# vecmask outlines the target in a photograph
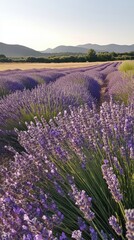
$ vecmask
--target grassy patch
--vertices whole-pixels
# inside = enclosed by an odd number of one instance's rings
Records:
[[[126,61],[122,63],[119,67],[119,71],[123,72],[124,73],[128,75],[126,76],[134,76],[134,61]]]

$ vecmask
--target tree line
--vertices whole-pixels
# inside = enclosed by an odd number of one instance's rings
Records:
[[[61,56],[53,55],[45,57],[36,57],[18,58],[9,58],[2,54],[0,54],[0,62],[26,62],[43,63],[54,63],[73,62],[85,62],[89,61],[90,62],[100,61],[104,61],[123,60],[134,60],[134,51],[132,52],[121,53],[109,52],[96,52],[95,50],[91,49],[86,53],[88,54],[73,54],[67,55],[69,54],[64,54]]]

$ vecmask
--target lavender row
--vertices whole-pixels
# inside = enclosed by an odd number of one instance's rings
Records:
[[[97,80],[100,85],[103,85],[105,83],[105,79],[108,77],[106,76],[110,74],[108,73],[113,73],[117,71],[118,67],[118,64],[120,63],[108,63],[110,64],[106,64],[102,65],[102,64],[96,68],[94,69],[90,69],[85,71],[85,74],[91,76],[89,77],[93,77],[96,81]]]
[[[65,96],[71,97],[72,96],[77,98],[79,102],[79,105],[85,103],[86,103],[91,106],[91,97],[99,101],[100,95],[100,86],[98,82],[93,78],[86,74],[76,72],[76,73],[69,74],[66,76],[59,78],[54,84],[55,90],[58,91],[59,89],[63,92]]]
[[[14,161],[11,162],[9,168],[5,167],[1,168],[1,194],[0,203],[1,207],[0,218],[0,225],[1,239],[11,240],[16,239],[64,240],[77,239],[75,240],[101,239],[114,240],[123,239],[133,240],[133,231],[134,211],[133,207],[134,197],[133,172],[134,166],[134,102],[127,106],[118,104],[111,101],[108,103],[103,103],[99,113],[95,108],[89,109],[87,105],[80,107],[71,107],[69,112],[65,110],[63,116],[60,114],[48,123],[42,117],[40,122],[36,116],[34,123],[27,124],[27,131],[15,131],[18,135],[18,140],[26,151],[20,154],[16,152]]]
[[[47,69],[39,70],[37,69],[21,71],[23,70],[9,70],[1,72],[0,73],[0,95],[1,97],[8,94],[16,91],[17,90],[21,90],[21,92],[24,88],[28,89],[31,89],[42,83],[46,83],[46,84],[54,81],[60,77],[64,76],[71,73],[74,73],[79,72],[77,73],[84,72],[82,73],[90,71],[91,73],[91,77],[94,77],[92,73],[92,70],[96,72],[103,70],[104,71],[110,66],[115,65],[112,63],[109,64],[105,64],[101,65],[101,68],[99,65],[95,66],[82,68],[60,69],[56,70],[52,69]]]
[[[68,108],[69,105],[77,106],[81,104],[86,103],[91,107],[94,97],[98,102],[100,98],[100,84],[105,81],[105,75],[99,72],[100,67],[103,71],[111,68],[113,71],[113,63],[111,64],[104,64],[100,66],[95,66],[88,68],[79,69],[79,73],[77,69],[60,69],[57,81],[47,86],[44,84],[31,91],[30,90],[18,91],[8,96],[0,101],[0,128],[6,130],[12,130],[16,127],[21,128],[25,128],[25,121],[30,122],[28,121],[33,120],[35,114],[39,118],[43,115],[47,120],[56,115],[58,112]],[[1,151],[2,151],[3,147],[8,140],[4,138],[4,140],[0,133]],[[7,77],[11,73],[16,76],[16,71],[8,71],[2,75],[7,73]],[[43,76],[44,72],[41,70],[36,70],[36,74],[42,74],[42,78],[47,75]],[[56,76],[54,72],[47,69],[47,73]],[[34,73],[34,70],[24,71],[28,74]],[[61,73],[63,77],[59,77]],[[70,70],[73,73],[69,74]],[[16,145],[16,140],[13,138]],[[116,69],[115,64],[114,65],[114,69]],[[17,72],[24,72],[18,70]],[[9,134],[8,135],[8,139],[10,139]]]
[[[124,101],[122,102],[128,103],[126,102],[130,101],[134,94],[134,77],[129,78],[128,76],[124,74],[119,71],[114,71],[116,72],[111,72],[111,73],[107,75],[108,86],[107,87],[107,94],[111,95],[112,96],[117,100]]]
[[[0,134],[0,146],[1,154],[5,152],[4,147],[5,144],[11,144],[18,147],[17,140],[12,134],[12,130],[16,127],[20,129],[25,129],[26,127],[25,122],[29,122],[34,119],[35,114],[40,120],[43,115],[48,122],[50,118],[55,117],[58,112],[63,112],[64,109],[68,109],[69,106],[78,106],[82,104],[87,103],[89,107],[92,107],[92,103],[97,100],[94,98],[99,99],[100,93],[100,86],[95,80],[90,78],[86,76],[81,73],[72,73],[74,74],[69,74],[65,77],[61,77],[55,82],[47,85],[43,84],[32,90],[16,91],[15,93],[11,94],[4,98],[0,102],[0,128],[5,132],[4,136]]]
[[[46,70],[42,71],[34,70],[28,71],[17,71],[1,73],[0,76],[0,95],[1,97],[8,94],[16,91],[16,90],[31,89],[35,88],[38,84],[46,83],[47,84],[54,81],[58,78],[65,75],[66,74],[55,71]]]
[[[77,106],[81,104],[86,103],[91,106],[94,97],[99,99],[100,89],[99,84],[93,79],[86,76],[81,73],[74,73],[68,75],[64,77],[59,78],[56,82],[48,85],[41,85],[31,91],[30,90],[18,91],[14,92],[16,93],[11,94],[0,101],[0,125],[2,129],[13,129],[13,127],[18,126],[25,123],[25,121],[31,121],[35,115],[39,117],[44,116],[48,119],[69,106],[70,105]]]

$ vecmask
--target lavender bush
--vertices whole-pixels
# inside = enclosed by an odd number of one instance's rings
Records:
[[[47,121],[51,118],[57,115],[58,112],[63,112],[64,109],[68,109],[69,105],[75,106],[79,106],[81,104],[87,103],[91,108],[95,97],[99,97],[99,93],[100,89],[99,85],[96,81],[78,73],[68,75],[68,77],[61,77],[55,82],[47,85],[45,84],[40,85],[36,88],[31,91],[30,90],[18,91],[0,100],[0,128],[7,131],[3,140],[3,142],[10,142],[10,144],[15,145],[17,144],[17,140],[13,137],[14,141],[11,142],[12,136],[9,139],[9,135],[7,130],[13,130],[15,126],[20,129],[26,129],[25,121],[29,122],[32,120],[34,121],[35,114],[39,120],[43,115]],[[0,147],[2,148],[3,143]]]
[[[91,98],[93,98],[99,101],[100,95],[100,86],[97,81],[93,78],[85,74],[76,72],[77,73],[72,73],[67,75],[67,76],[60,78],[54,83],[55,89],[57,91],[59,89],[63,92],[65,96],[72,97],[70,96],[76,97],[81,104],[84,103],[88,103],[86,104],[91,105]]]
[[[1,239],[41,239],[57,239],[61,240],[74,239],[129,239],[133,239],[133,224],[134,218],[133,214],[134,190],[133,178],[134,162],[134,102],[127,106],[112,102],[108,103],[103,103],[99,113],[95,107],[89,109],[87,105],[75,108],[71,106],[69,112],[65,110],[63,116],[59,113],[57,117],[47,123],[43,117],[39,120],[35,116],[35,123],[27,124],[27,131],[15,131],[18,135],[18,140],[25,150],[22,154],[16,152],[14,161],[11,162],[9,168],[1,167],[1,194],[0,203],[1,207],[0,218],[0,225]]]
[[[40,70],[34,69],[36,70],[28,70],[24,71],[20,70],[6,71],[1,72],[0,75],[0,97],[4,97],[3,96],[16,91],[16,90],[31,89],[35,88],[38,84],[47,83],[49,83],[55,81],[56,79],[65,75],[64,73],[49,69],[44,70]]]
[[[123,75],[121,72],[117,71],[113,72],[111,72],[111,73],[107,75],[108,84],[107,89],[108,87],[108,94],[113,96],[115,100],[119,100],[122,101],[127,104],[129,100],[133,95],[134,89],[134,81],[133,77],[128,77],[127,75]]]
[[[33,120],[35,115],[39,118],[43,115],[48,121],[51,117],[55,116],[58,112],[68,108],[69,105],[77,106],[83,103],[86,103],[91,106],[93,101],[93,97],[99,97],[100,88],[96,81],[80,74],[71,74],[67,77],[63,77],[58,80],[54,83],[50,84],[47,86],[44,84],[39,86],[31,91],[30,90],[18,91],[8,96],[0,101],[0,123],[1,129],[7,129],[11,130],[15,127],[21,128],[25,127],[25,121]]]
[[[77,106],[86,102],[90,107],[93,101],[92,97],[99,101],[100,97],[100,84],[102,87],[106,85],[107,79],[110,74],[106,73],[114,70],[114,73],[116,73],[117,63],[110,63],[84,68],[50,70],[52,69],[38,70],[31,70],[23,71],[19,70],[9,71],[5,71],[0,73],[1,79],[1,95],[7,94],[11,91],[16,91],[16,89],[20,89],[22,91],[24,87],[30,89],[36,86],[37,84],[45,82],[43,86],[39,87],[33,91],[25,90],[21,93],[22,92],[16,92],[12,94],[0,101],[0,128],[4,130],[12,130],[15,126],[21,129],[25,127],[25,121],[29,122],[36,115],[39,119],[42,114],[48,120],[59,112],[63,109],[67,109],[69,104]],[[50,82],[54,82],[53,87],[46,88],[45,84]],[[4,141],[9,141],[9,133],[8,136],[3,142],[1,145],[4,145]],[[113,78],[111,82],[115,82]]]
[[[42,69],[22,70],[17,69],[15,70],[9,70],[0,72],[0,98],[8,94],[17,91],[15,90],[31,89],[35,87],[39,84],[45,83],[49,83],[55,81],[60,77],[62,77],[71,73],[88,73],[89,77],[93,77],[94,79],[95,75],[97,79],[99,78],[98,73],[102,71],[101,75],[105,75],[106,76],[109,72],[114,70],[117,66],[117,65],[118,64],[114,63],[113,63],[104,64],[93,66],[81,68],[59,69],[58,70],[54,69]],[[92,73],[92,70],[95,71],[95,74]]]

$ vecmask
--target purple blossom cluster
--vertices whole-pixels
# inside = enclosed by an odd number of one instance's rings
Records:
[[[91,100],[91,96],[92,97],[97,100],[99,100],[100,96],[100,86],[96,80],[94,80],[94,78],[87,76],[89,75],[85,75],[82,73],[71,73],[64,77],[58,79],[55,83],[55,90],[58,89],[56,90],[60,89],[65,95],[66,96],[70,97],[73,96],[77,98],[81,105],[84,101],[84,103],[90,104]]]
[[[122,235],[122,229],[118,222],[117,218],[115,216],[111,216],[109,219],[109,223],[117,234],[118,235]]]
[[[19,70],[13,71],[6,71],[1,73],[1,77],[5,77],[6,79],[1,81],[1,87],[2,83],[6,84],[6,80],[10,76],[16,82],[18,78],[18,84],[23,84],[23,82],[26,82],[24,87],[19,89],[21,90],[25,87],[30,89],[33,88],[30,76],[34,76],[34,81],[39,80],[36,84],[40,81],[44,83],[54,82],[57,79],[55,83],[50,85],[46,90],[44,85],[39,87],[31,92],[27,90],[23,91],[22,93],[18,91],[13,94],[11,94],[6,98],[0,101],[1,114],[0,115],[0,125],[4,123],[8,125],[13,122],[17,122],[17,123],[21,122],[21,117],[22,113],[28,115],[28,114],[33,115],[38,115],[38,114],[43,115],[44,108],[48,108],[47,102],[49,97],[50,101],[49,106],[52,108],[56,107],[53,100],[51,104],[51,99],[53,99],[55,94],[55,98],[59,98],[62,103],[67,98],[69,106],[71,101],[72,102],[71,98],[75,99],[75,103],[77,100],[77,104],[85,103],[91,104],[92,97],[99,100],[100,96],[100,85],[97,81],[101,80],[103,77],[103,73],[101,77],[100,66],[96,66],[88,68],[67,70],[64,69],[62,70],[57,70],[57,72],[54,70],[29,70],[24,72]],[[109,67],[113,68],[112,65],[104,64],[101,68],[101,70],[103,66],[103,71]],[[29,116],[24,120],[27,121]],[[37,108],[40,108],[37,113]],[[6,113],[8,116],[5,118]],[[43,106],[47,104],[47,107]],[[10,121],[8,117],[10,115]],[[32,112],[30,111],[32,107]],[[8,127],[6,125],[6,130]],[[17,88],[13,89],[17,90]],[[49,89],[52,88],[52,90]],[[46,93],[49,92],[49,94]],[[54,101],[57,102],[57,100]]]
[[[111,100],[109,104],[104,102],[100,108],[100,117],[101,123],[103,127],[102,132],[102,136],[104,144],[103,149],[108,152],[107,153],[108,158],[110,161],[116,156],[112,156],[113,151],[117,154],[120,148],[120,153],[125,159],[128,164],[129,160],[129,156],[134,154],[131,153],[134,151],[134,140],[133,136],[134,132],[133,128],[134,124],[134,110],[133,112],[134,106],[134,102],[131,102],[131,104],[125,107],[125,105],[124,104],[120,104],[112,103],[112,101]],[[119,163],[120,167],[124,165],[121,163]],[[117,165],[115,161],[114,159],[114,164]],[[116,138],[116,142],[115,144],[115,140]],[[127,149],[126,151],[124,150]]]
[[[47,83],[55,81],[56,79],[65,75],[64,73],[61,73],[57,71],[49,69],[50,70],[46,69],[47,70],[28,70],[24,71],[22,70],[4,71],[0,73],[0,96],[6,95],[6,94],[14,92],[17,90],[30,89],[37,87],[38,84],[43,83]]]
[[[98,238],[97,232],[96,232],[94,228],[90,226],[90,232],[91,240],[97,240]]]
[[[18,152],[10,146],[7,150],[14,151],[15,157],[9,161],[8,165],[2,164],[0,171],[0,240],[67,240],[71,239],[86,240],[90,239],[94,240],[101,239],[110,240],[122,238],[133,239],[133,211],[134,191],[133,187],[134,151],[134,101],[127,105],[116,103],[111,99],[109,103],[104,102],[98,109],[95,105],[94,98],[99,99],[100,95],[100,85],[103,85],[111,71],[117,72],[118,63],[111,63],[89,68],[67,70],[67,69],[58,70],[59,74],[56,81],[47,85],[43,84],[32,90],[18,91],[6,97],[0,101],[0,124],[1,128],[0,137],[0,143],[11,132],[13,140],[18,135],[18,141],[23,151]],[[12,129],[16,126],[22,126],[25,120],[26,129],[11,131],[6,129]],[[43,79],[42,71],[38,71],[38,75]],[[120,226],[124,227],[123,231]]]
[[[100,112],[94,108],[90,109],[87,105],[79,107],[70,107],[68,111],[64,111],[63,117],[60,113],[52,120],[47,123],[43,117],[39,121],[36,117],[34,123],[27,124],[27,131],[16,131],[19,142],[26,151],[22,153],[16,153],[14,160],[10,162],[8,168],[3,166],[1,169],[1,213],[0,230],[4,237],[8,239],[39,239],[66,239],[71,236],[77,239],[89,239],[92,235],[92,239],[97,239],[98,236],[104,235],[107,240],[111,239],[110,234],[114,235],[115,240],[119,238],[115,235],[117,232],[117,221],[111,217],[109,221],[115,231],[113,233],[107,222],[109,217],[115,214],[112,206],[113,200],[108,198],[109,192],[104,184],[101,174],[101,165],[103,173],[116,204],[123,198],[124,207],[131,203],[133,198],[133,186],[129,186],[132,179],[133,172],[132,149],[134,149],[134,123],[134,102],[127,106],[111,102],[109,103],[103,103]],[[102,210],[103,205],[99,206],[99,202],[98,195],[104,202],[104,198],[109,199],[105,204],[109,202],[108,211]],[[98,225],[99,232],[90,227],[90,223],[98,224],[99,220],[103,221],[103,225]],[[126,228],[131,230],[131,217],[127,222]],[[102,183],[101,187],[105,193],[100,193],[101,189],[98,186]],[[106,158],[109,159],[102,164],[102,160]],[[122,193],[120,191],[119,181],[120,182]],[[103,217],[104,211],[106,219]],[[69,221],[73,221],[72,226]],[[125,206],[125,197],[127,200]],[[65,230],[70,228],[69,232]],[[122,150],[124,146],[124,153]],[[124,184],[125,178],[127,180]],[[62,233],[60,230],[61,225]]]
[[[104,79],[109,72],[114,71],[117,67],[118,64],[112,63],[108,64],[102,64],[101,67],[98,65],[90,67],[81,68],[59,69],[58,70],[54,69],[42,69],[22,70],[17,69],[10,71],[12,70],[1,71],[0,74],[0,97],[4,97],[3,96],[16,91],[17,90],[31,89],[35,88],[39,84],[44,83],[48,84],[48,83],[56,81],[57,79],[70,74],[75,73],[80,74],[78,73],[83,73],[87,75],[91,78],[100,82],[103,80],[104,82]]]
[[[44,84],[31,91],[30,90],[18,91],[8,96],[0,101],[0,107],[1,111],[0,118],[0,125],[6,124],[5,128],[9,129],[8,125],[12,125],[14,121],[18,124],[20,122],[23,114],[27,115],[27,119],[22,122],[31,120],[33,115],[44,115],[42,111],[48,110],[48,100],[50,100],[49,104],[50,108],[57,108],[57,104],[60,105],[64,105],[64,102],[66,102],[65,106],[70,105],[79,105],[83,103],[88,103],[91,107],[92,98],[99,100],[100,96],[100,85],[98,82],[102,79],[104,80],[99,69],[99,66],[85,68],[68,70],[63,69],[56,70],[58,71],[48,69],[46,70],[31,70],[23,71],[19,70],[13,71],[6,71],[1,74],[1,87],[3,83],[8,85],[7,81],[9,77],[14,79],[9,81],[13,84],[13,81],[17,82],[18,79],[18,84],[25,85],[20,88],[14,88],[13,92],[18,89],[21,90],[25,88],[31,89],[39,83],[47,83],[54,82],[53,84],[49,84],[50,86],[48,87]],[[109,64],[103,64],[103,71],[114,64],[107,65]],[[31,80],[34,75],[33,81],[37,81],[35,85],[32,85],[32,80]],[[62,111],[59,107],[58,111]],[[2,80],[3,76],[6,79]],[[53,101],[54,97],[56,99]],[[7,89],[7,87],[4,88]]]
[[[1,170],[1,176],[3,180],[3,184],[1,185],[0,192],[0,232],[2,239],[12,240],[17,239],[41,239],[56,240],[57,238],[53,236],[53,228],[61,224],[64,218],[63,214],[59,210],[55,202],[42,188],[38,186],[38,182],[45,176],[51,181],[53,176],[57,176],[57,180],[58,178],[58,173],[56,168],[45,156],[44,167],[43,169],[41,165],[42,160],[37,159],[30,155],[25,154],[22,156],[16,153],[15,159],[16,160],[10,163],[10,171],[5,166]],[[60,175],[59,179],[61,179]]]
[[[45,115],[46,119],[50,119],[55,111],[55,115],[60,111],[63,109],[68,107],[68,105],[75,105],[75,100],[73,96],[69,98],[66,97],[60,90],[55,92],[55,88],[53,84],[48,84],[50,85],[46,86],[43,84],[32,90],[33,91],[27,90],[22,91],[24,92],[18,91],[14,92],[16,93],[11,94],[5,98],[0,101],[0,123],[1,129],[12,129],[16,126],[18,127],[22,125],[27,121],[33,120],[34,115],[41,117],[39,116]]]
[[[128,107],[124,105],[115,104],[111,102],[110,104],[106,103],[102,103],[100,114],[95,109],[89,110],[88,106],[80,107],[76,109],[70,108],[69,113],[65,110],[63,116],[60,113],[54,120],[54,122],[51,120],[48,125],[43,118],[41,122],[35,117],[36,125],[32,123],[27,125],[28,131],[22,131],[18,133],[19,137],[19,141],[23,147],[27,150],[28,153],[33,154],[33,153],[40,156],[40,151],[43,150],[45,155],[52,154],[57,157],[66,162],[69,158],[70,160],[68,148],[65,147],[63,143],[67,141],[69,147],[75,149],[75,151],[79,157],[81,164],[86,164],[87,158],[83,151],[84,145],[87,149],[91,149],[97,151],[98,148],[104,151],[108,160],[109,160],[110,166],[114,168],[118,172],[122,175],[125,167],[123,163],[118,161],[118,159],[114,156],[120,154],[126,163],[132,165],[129,159],[133,156],[134,150],[134,117],[133,112],[134,106],[132,102]],[[37,149],[34,147],[36,141]]]
[[[14,186],[14,190],[13,194],[11,193],[2,192],[2,196],[0,198],[0,204],[1,208],[0,215],[0,236],[2,240],[7,239],[7,240],[22,239],[41,239],[39,240],[48,239],[52,240],[57,239],[53,235],[53,227],[60,225],[64,217],[57,207],[54,201],[50,201],[48,196],[40,191],[36,193],[36,189],[28,181],[25,185],[25,189],[21,189],[20,197],[17,196],[17,186]],[[16,194],[14,193],[16,188]],[[27,195],[27,201],[25,200]],[[34,194],[31,193],[34,192]],[[37,201],[38,198],[38,203]]]
[[[74,230],[72,233],[72,239],[78,240],[82,240],[83,239],[82,236],[82,232],[79,230]]]
[[[134,209],[127,209],[129,210],[125,210],[126,224],[127,233],[126,236],[128,240],[130,240],[134,239]]]
[[[128,76],[124,74],[119,71],[115,71],[110,73],[107,75],[108,86],[107,87],[108,92],[106,93],[114,97],[115,99],[124,101],[125,103],[129,102],[127,101],[132,98],[134,91],[134,80],[133,78]]]
[[[47,86],[44,84],[40,85],[36,88],[31,91],[30,90],[18,91],[0,100],[0,125],[1,129],[6,130],[13,130],[15,126],[20,129],[25,128],[25,122],[28,122],[33,119],[35,115],[39,118],[43,116],[48,120],[59,112],[61,112],[65,109],[68,109],[68,106],[72,105],[73,106],[77,106],[81,104],[87,103],[91,107],[94,100],[94,96],[99,98],[100,93],[100,89],[99,85],[95,80],[91,79],[86,76],[76,73],[72,74],[68,74],[68,77],[61,77],[54,83],[48,84]]]
[[[92,198],[87,195],[84,190],[80,191],[78,191],[77,187],[74,185],[71,186],[72,192],[72,197],[74,198],[75,202],[75,203],[79,208],[84,215],[84,218],[88,220],[88,221],[92,221],[92,220],[95,216],[95,215],[91,210],[91,204]]]
[[[102,168],[103,178],[106,180],[108,187],[109,188],[113,198],[114,198],[116,202],[120,202],[121,201],[123,197],[120,191],[119,181],[118,180],[116,176],[113,171],[113,169],[114,168],[110,167],[109,162],[108,160],[104,160],[104,165],[103,163]]]
[[[97,70],[100,66],[93,66],[95,67],[67,70],[63,69],[56,70],[58,71],[48,69],[46,70],[36,70],[19,71],[21,70],[3,72],[3,77],[8,78],[8,76],[13,77],[13,79],[18,79],[18,83],[27,82],[24,87],[29,89],[22,91],[18,91],[0,100],[0,125],[1,129],[8,130],[13,130],[15,126],[20,129],[25,128],[25,121],[28,122],[34,118],[35,114],[39,119],[42,115],[48,120],[59,112],[62,112],[63,109],[67,109],[69,105],[76,106],[86,103],[92,108],[92,102],[100,99],[100,84],[98,79],[101,78]],[[30,91],[33,87],[30,82],[30,76],[34,77],[34,79],[41,83],[41,81],[46,82]],[[104,64],[103,68],[107,68],[107,64]],[[14,140],[13,145],[16,145],[16,140]],[[3,83],[6,84],[6,79]],[[46,83],[50,83],[48,85],[44,84]],[[11,73],[11,76],[8,74]],[[95,74],[94,69],[96,72]],[[3,152],[3,146],[2,149]]]

